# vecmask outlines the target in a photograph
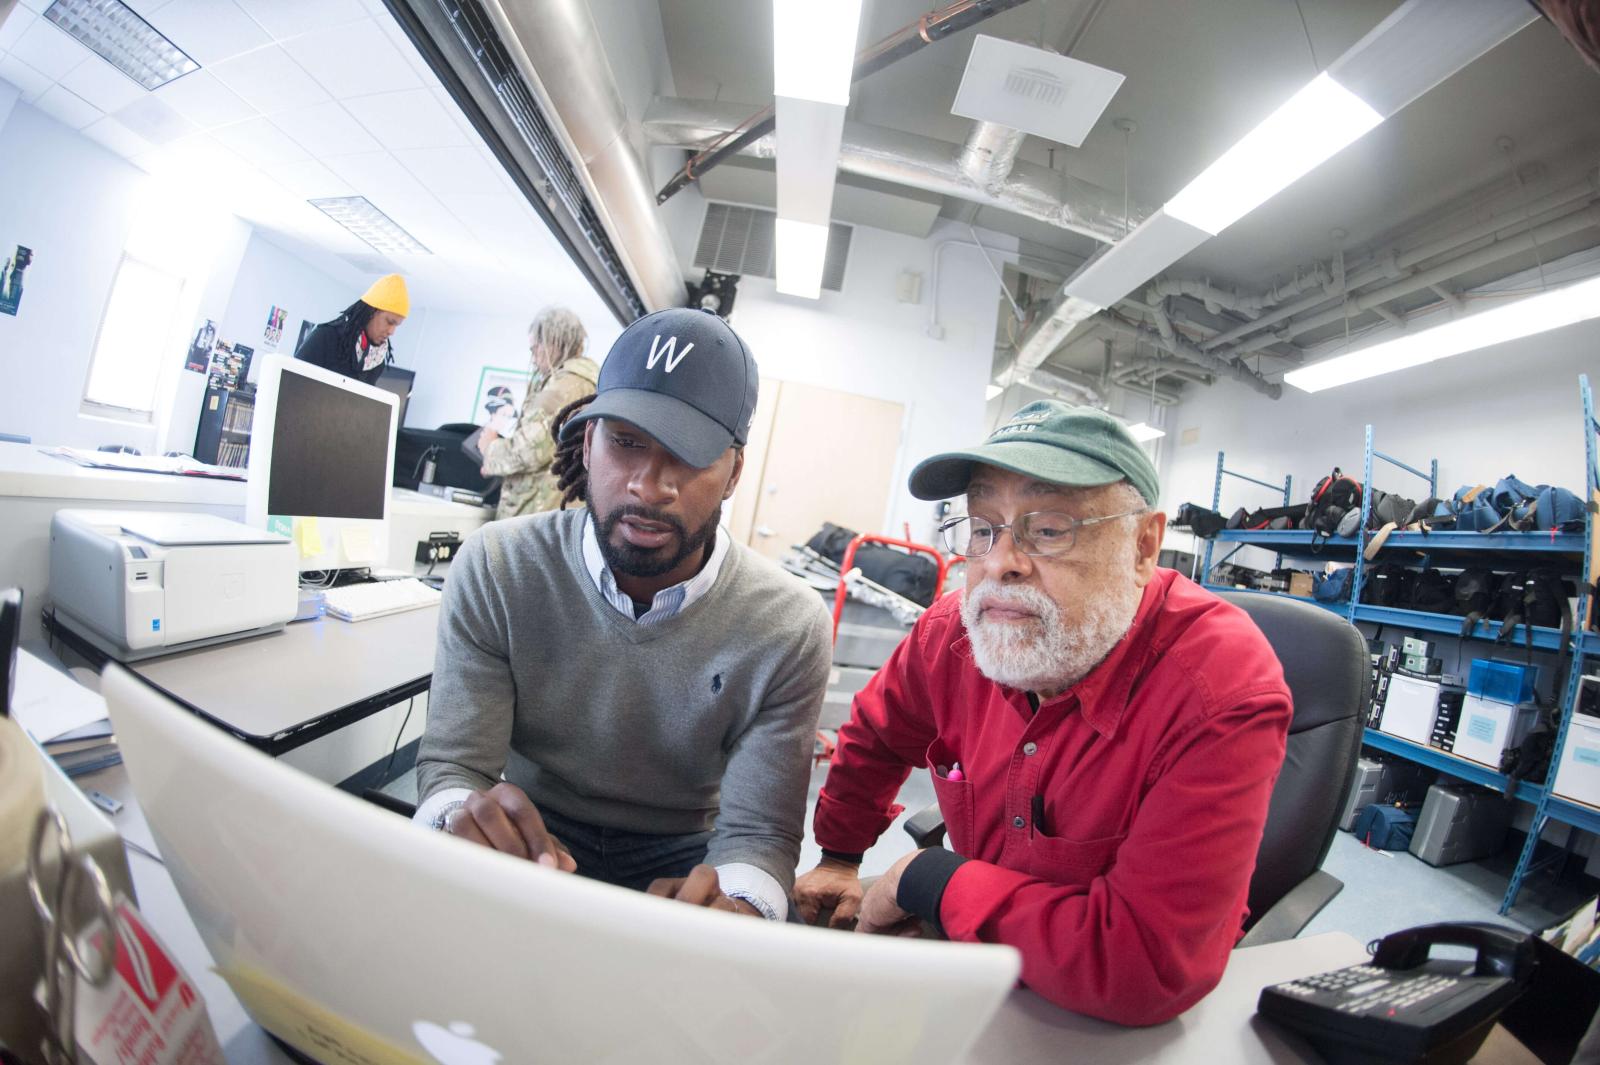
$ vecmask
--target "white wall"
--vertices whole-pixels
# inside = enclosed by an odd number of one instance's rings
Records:
[[[942,257],[940,283],[940,319],[946,330],[942,341],[928,336],[931,258],[938,240],[956,233],[936,231],[929,241],[859,226],[854,230],[842,292],[824,292],[818,301],[778,295],[771,280],[746,276],[740,284],[731,323],[749,345],[765,378],[795,381],[902,403],[907,409],[905,430],[882,530],[898,533],[910,521],[915,537],[931,536],[933,504],[914,499],[906,489],[906,479],[915,463],[939,450],[975,444],[984,435],[984,394],[993,358],[993,334],[999,284],[980,256],[952,250]],[[919,304],[899,303],[895,295],[896,278],[904,268],[923,273],[925,281]],[[849,425],[818,425],[815,432],[849,434]],[[1006,238],[986,233],[983,240],[1003,249]]]

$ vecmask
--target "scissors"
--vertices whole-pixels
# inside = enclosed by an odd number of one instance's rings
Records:
[[[74,1026],[76,979],[80,976],[92,986],[102,985],[111,975],[117,954],[111,892],[103,871],[89,855],[76,852],[64,817],[53,805],[41,811],[33,828],[28,859],[28,884],[33,903],[40,916],[45,938],[45,1004],[49,1024],[41,1048],[49,1065],[71,1065],[78,1060]],[[83,950],[83,933],[97,921],[111,938],[109,949]],[[53,842],[54,862],[47,862],[47,841]],[[93,895],[85,900],[86,887]]]

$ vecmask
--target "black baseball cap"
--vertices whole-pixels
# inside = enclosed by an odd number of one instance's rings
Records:
[[[746,444],[757,400],[758,368],[747,346],[725,321],[707,310],[672,308],[645,315],[628,326],[610,348],[599,374],[595,399],[565,424],[561,433],[563,440],[580,431],[580,424],[593,418],[610,418],[628,422],[652,436],[680,460],[696,468],[710,467],[730,446]]]

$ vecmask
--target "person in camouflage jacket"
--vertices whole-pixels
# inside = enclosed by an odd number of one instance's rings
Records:
[[[541,312],[529,328],[529,343],[535,369],[516,428],[509,436],[499,436],[492,423],[482,431],[478,445],[484,457],[483,475],[503,477],[497,519],[558,509],[562,506],[560,490],[550,468],[557,447],[551,424],[556,413],[575,401],[595,393],[599,367],[583,355],[587,332],[575,314],[564,307],[551,307]]]

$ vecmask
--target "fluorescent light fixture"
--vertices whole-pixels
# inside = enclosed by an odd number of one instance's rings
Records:
[[[1127,428],[1135,441],[1141,443],[1148,442],[1166,436],[1165,431],[1143,422],[1128,424]]]
[[[776,290],[781,293],[812,299],[820,298],[822,279],[829,232],[829,225],[797,221],[780,217],[776,221]]]
[[[120,0],[55,0],[44,13],[45,17],[147,90],[153,90],[199,68],[196,62]]]
[[[848,104],[862,0],[773,0],[774,52],[774,95],[844,106]]]
[[[1004,393],[1005,387],[999,384],[991,383],[986,387],[985,397],[986,401],[991,401]]]
[[[1095,306],[1096,310],[1113,306],[1146,284],[1155,276],[1209,239],[1210,234],[1173,216],[1166,209],[1159,209],[1120,241],[1105,248],[1066,282],[1063,292]]]
[[[376,250],[387,253],[431,254],[430,250],[365,198],[361,196],[313,199],[308,201]]]
[[[777,213],[780,217],[801,222],[827,224],[830,220],[846,108],[779,96],[775,98],[776,196]]]
[[[1382,117],[1375,109],[1323,72],[1226,151],[1164,206],[1166,214],[1215,235],[1382,122]]]
[[[1557,290],[1546,292],[1428,329],[1408,334],[1293,371],[1284,376],[1287,383],[1307,392],[1316,392],[1543,332],[1600,316],[1600,276]]]

